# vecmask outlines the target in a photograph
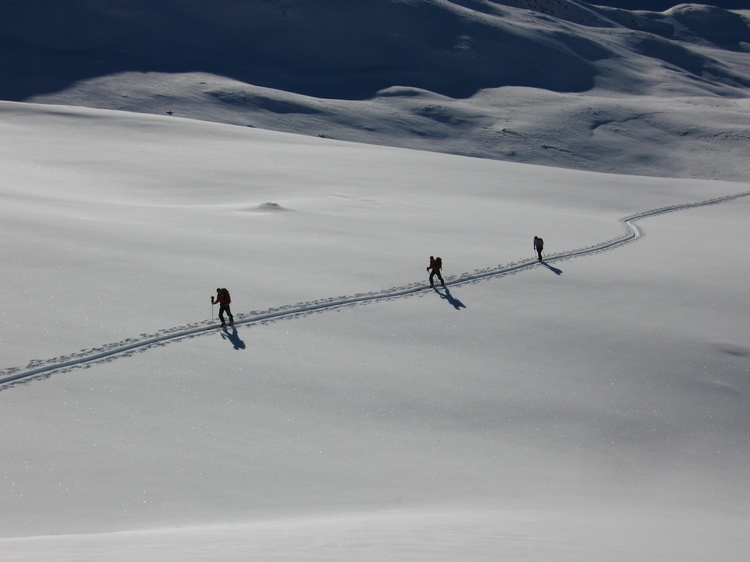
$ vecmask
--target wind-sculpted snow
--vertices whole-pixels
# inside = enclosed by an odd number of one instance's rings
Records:
[[[46,378],[52,375],[111,361],[179,341],[217,332],[218,328],[215,321],[202,321],[128,339],[45,360],[32,360],[24,367],[12,367],[0,371],[0,391],[18,384]],[[448,287],[494,279],[544,266],[559,274],[559,270],[548,264],[592,255],[612,250],[641,238],[645,234],[635,223],[640,220],[682,210],[719,204],[750,196],[750,191],[695,202],[668,206],[645,211],[625,217],[621,221],[625,229],[624,233],[611,239],[585,247],[545,255],[545,260],[541,263],[535,259],[526,259],[445,277],[445,290],[435,289],[458,310],[464,306],[449,293]],[[263,325],[274,321],[290,319],[331,310],[412,296],[433,290],[422,282],[416,282],[411,284],[372,292],[333,297],[262,310],[234,314],[235,326]],[[237,348],[245,346],[235,330],[228,330],[223,333]]]

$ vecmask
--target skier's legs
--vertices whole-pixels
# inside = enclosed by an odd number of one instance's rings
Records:
[[[442,286],[446,285],[445,284],[444,280],[439,270],[435,273],[437,273],[437,276],[440,281]]]
[[[219,312],[219,318],[221,322],[222,326],[225,325],[224,313],[227,308],[225,305],[220,305]]]
[[[431,286],[434,286],[434,277],[436,273],[433,269],[430,273],[429,278],[429,282]]]

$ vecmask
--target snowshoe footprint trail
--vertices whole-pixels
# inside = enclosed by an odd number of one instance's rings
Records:
[[[151,334],[142,334],[138,337],[83,350],[67,355],[45,360],[32,360],[24,367],[13,367],[0,370],[0,391],[16,384],[47,378],[53,374],[86,367],[143,352],[155,347],[216,331],[220,326],[214,321],[204,321],[197,323],[175,327]],[[375,292],[323,299],[259,311],[234,314],[234,326],[262,324],[278,320],[294,318],[318,312],[377,301],[401,298],[433,290],[426,282],[421,282]],[[750,195],[749,191],[702,201],[668,206],[637,213],[621,219],[626,232],[615,238],[583,248],[548,255],[544,258],[546,263],[591,255],[611,250],[640,238],[643,234],[635,222],[642,219],[692,208],[709,206],[731,201]],[[500,277],[541,266],[536,257],[523,260],[445,278],[446,287],[481,281],[486,279]]]

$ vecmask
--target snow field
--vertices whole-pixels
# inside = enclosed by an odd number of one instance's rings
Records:
[[[750,264],[741,255],[731,258],[732,241],[747,238],[748,198],[642,219],[645,237],[616,249],[419,295],[255,324],[148,348],[141,353],[12,385],[0,392],[4,550],[18,559],[41,559],[53,551],[78,559],[95,559],[104,552],[143,558],[206,559],[205,545],[223,549],[226,558],[309,556],[333,557],[454,558],[457,551],[476,558],[594,559],[605,549],[614,558],[679,558],[740,560],[747,540],[748,378],[745,283]],[[2,309],[5,326],[14,325],[2,350],[8,367],[204,320],[215,284],[232,289],[234,314],[345,295],[362,295],[426,279],[427,256],[440,253],[453,275],[529,258],[533,234],[543,235],[550,253],[589,246],[624,234],[620,218],[641,211],[747,191],[743,184],[599,175],[345,144],[195,122],[85,110],[4,104],[5,124],[28,132],[3,147],[16,156],[4,163],[4,250],[10,258],[4,271]],[[25,228],[23,237],[9,235],[13,219]],[[32,299],[13,298],[30,284]],[[77,166],[72,147],[88,161]]]

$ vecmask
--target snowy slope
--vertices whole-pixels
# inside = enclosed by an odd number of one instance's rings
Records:
[[[750,233],[750,125],[747,5],[730,0],[701,5],[642,0],[400,0],[333,1],[32,0],[0,3],[0,99],[0,143],[0,560],[744,560],[750,548],[750,355],[747,288],[750,260],[742,248]],[[219,331],[209,298],[220,285],[232,290],[235,330]],[[425,269],[430,254],[444,258],[447,288],[429,289]],[[545,238],[547,262],[534,261],[532,236]]]
[[[3,236],[2,307],[4,380],[43,364],[48,370],[12,381],[1,391],[2,549],[12,559],[141,559],[191,560],[261,558],[383,559],[626,559],[741,560],[747,550],[748,365],[746,282],[750,261],[731,255],[728,241],[747,238],[750,197],[653,216],[639,222],[646,236],[612,249],[594,247],[627,234],[619,219],[634,213],[747,192],[743,184],[603,175],[336,142],[174,118],[3,103]],[[96,361],[85,359],[110,344],[203,327],[211,314],[209,298],[217,284],[231,288],[238,329],[158,341]],[[369,301],[376,294],[424,283],[430,253],[444,257],[449,288]],[[509,270],[510,263],[530,263],[532,234],[545,236],[550,263]],[[295,305],[299,311],[253,322],[256,316]],[[342,306],[319,309],[320,299],[338,300]],[[553,258],[581,248],[579,258]],[[50,369],[67,360],[74,368]]]

